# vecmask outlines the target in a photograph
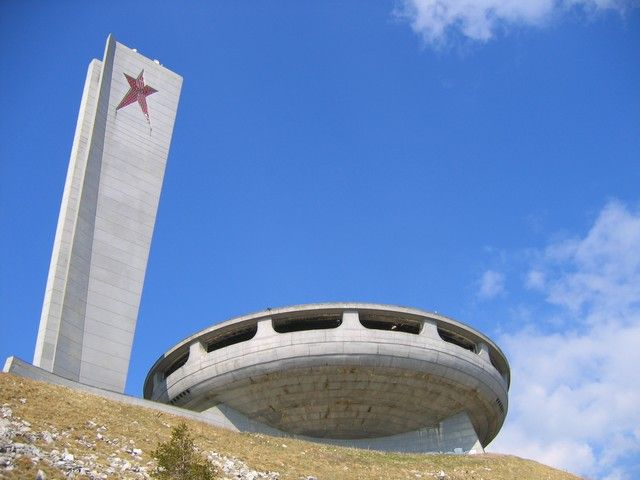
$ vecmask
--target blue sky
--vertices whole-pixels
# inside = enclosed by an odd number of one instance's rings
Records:
[[[0,322],[0,357],[32,358],[57,218],[86,69],[91,58],[101,58],[107,34],[185,76],[182,95],[161,199],[133,351],[127,392],[139,396],[146,371],[160,354],[185,336],[224,319],[269,307],[321,301],[365,301],[405,305],[445,313],[487,333],[503,345],[514,370],[509,418],[490,450],[529,457],[596,478],[619,479],[640,477],[640,364],[640,46],[640,10],[637,2],[608,0],[435,0],[324,2],[40,2],[0,0]]]

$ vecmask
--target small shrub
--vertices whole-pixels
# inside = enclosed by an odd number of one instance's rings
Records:
[[[193,439],[191,436],[185,423],[182,423],[173,429],[170,440],[159,444],[155,450],[151,452],[152,456],[156,459],[158,465],[156,469],[152,474],[153,477],[162,480],[215,480],[218,476],[218,472],[216,468],[196,451]]]

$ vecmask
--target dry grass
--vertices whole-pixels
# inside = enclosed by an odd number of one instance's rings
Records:
[[[149,409],[125,404],[59,386],[51,385],[7,374],[0,374],[0,404],[9,404],[14,416],[30,422],[34,432],[67,432],[50,445],[40,441],[36,444],[44,450],[67,450],[77,458],[94,454],[98,463],[108,465],[110,454],[125,458],[129,455],[121,449],[126,446],[143,450],[139,463],[153,465],[149,454],[159,442],[169,439],[173,427],[184,421],[188,426],[199,448],[204,451],[211,451],[241,459],[254,469],[262,471],[278,471],[282,480],[297,480],[311,474],[321,480],[433,479],[440,470],[446,472],[448,480],[504,480],[508,479],[567,480],[579,478],[526,459],[511,456],[490,454],[470,456],[399,454],[374,452],[315,444],[296,440],[270,437],[263,435],[235,433]],[[38,468],[43,469],[49,478],[62,478],[58,471],[43,464],[33,466],[30,461],[22,461],[12,473],[4,474],[5,478],[34,478]],[[96,440],[96,428],[105,427],[103,440]]]

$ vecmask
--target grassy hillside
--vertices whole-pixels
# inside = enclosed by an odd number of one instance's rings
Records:
[[[154,465],[150,453],[160,441],[166,441],[170,436],[172,428],[185,420],[155,410],[123,404],[66,388],[0,373],[0,479],[34,478],[39,469],[46,473],[47,478],[65,478],[65,471],[76,470],[75,478],[144,478]],[[505,479],[566,480],[579,478],[532,461],[510,456],[490,454],[467,456],[381,453],[322,445],[261,435],[235,433],[187,420],[187,424],[203,454],[214,457],[221,464],[245,465],[256,471],[253,478],[277,478],[281,480],[297,480],[314,477],[319,480],[437,479],[440,471],[445,472],[447,480],[500,480]],[[16,451],[32,449],[41,453],[21,457]],[[13,451],[13,470],[7,469],[6,454]],[[12,427],[15,435],[8,441],[7,430]],[[5,454],[5,467],[1,463],[1,456]]]

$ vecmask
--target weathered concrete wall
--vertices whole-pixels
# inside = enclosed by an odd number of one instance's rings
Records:
[[[478,345],[474,352],[444,341],[438,334],[436,320],[426,315],[410,317],[421,321],[420,334],[366,328],[359,322],[359,312],[381,310],[391,319],[402,320],[401,314],[394,317],[392,308],[360,304],[325,304],[314,306],[317,314],[340,313],[343,323],[337,328],[278,333],[272,327],[272,321],[280,312],[265,312],[226,323],[192,336],[154,365],[147,379],[145,397],[201,411],[223,403],[255,421],[289,433],[329,441],[349,440],[379,448],[383,443],[405,451],[413,441],[423,444],[417,451],[449,449],[449,438],[461,444],[454,448],[472,449],[462,438],[470,432],[466,425],[451,423],[460,427],[459,434],[453,427],[442,430],[442,424],[461,413],[470,420],[474,434],[484,446],[498,433],[506,414],[508,383],[489,358],[490,341],[485,337],[469,335]],[[252,322],[257,323],[257,333],[249,340],[209,352],[205,347],[218,330],[222,335],[236,327],[244,328]],[[187,362],[167,376],[171,362],[189,353]],[[435,442],[437,428],[448,434]],[[400,443],[389,444],[391,435]]]
[[[70,379],[120,392],[124,390],[151,240],[182,81],[181,77],[109,37],[103,61],[94,60],[90,64],[82,99],[57,228],[33,364]],[[142,73],[140,81],[157,91],[141,98],[147,105],[148,117],[136,101],[123,108],[116,108],[132,88],[125,75],[136,78]]]

